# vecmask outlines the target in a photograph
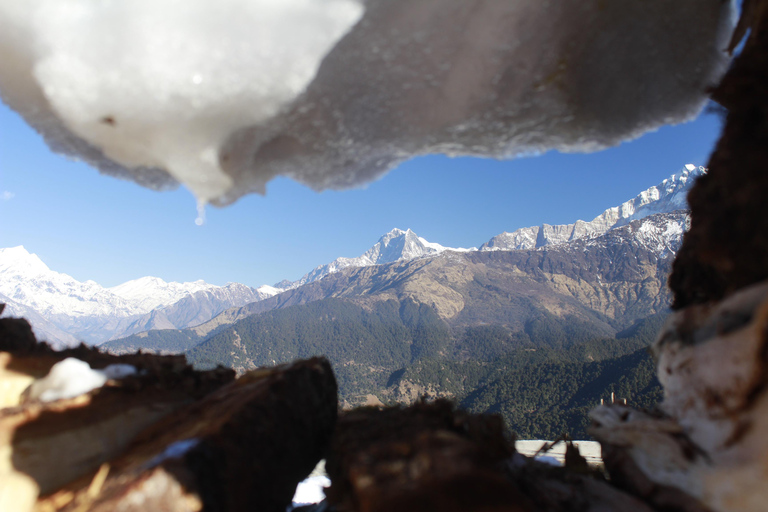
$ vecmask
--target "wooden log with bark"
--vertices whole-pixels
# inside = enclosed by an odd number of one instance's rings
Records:
[[[604,406],[591,412],[594,423],[591,432],[602,444],[605,463],[616,483],[662,507],[674,504],[682,510],[762,511],[768,501],[768,395],[768,281],[745,289],[718,303],[690,306],[671,317],[654,346],[654,352],[658,361],[659,377],[665,392],[661,415],[650,415],[618,405]]]
[[[768,1],[746,0],[731,48],[735,48],[745,34],[750,33],[742,51],[720,84],[713,88],[713,98],[727,110],[723,133],[709,162],[709,172],[695,183],[688,197],[691,210],[691,227],[675,260],[669,284],[674,294],[673,314],[653,347],[658,363],[658,376],[665,392],[660,414],[650,414],[617,405],[601,407],[591,413],[594,424],[590,433],[602,442],[604,460],[614,483],[640,496],[659,510],[766,511],[768,499],[768,323],[768,216],[765,212],[768,182]]]
[[[515,452],[513,441],[506,433],[501,418],[496,415],[476,415],[457,409],[447,401],[439,400],[432,403],[419,402],[410,407],[362,408],[346,412],[340,418],[326,467],[332,482],[327,494],[327,503],[339,511],[372,512],[399,510],[416,511],[474,512],[489,511],[528,512],[545,510],[554,512],[576,510],[582,511],[651,512],[650,508],[639,499],[611,486],[599,471],[590,468],[572,444],[567,448],[566,467],[554,467]]]
[[[194,371],[181,356],[138,354],[115,356],[85,346],[56,353],[28,336],[29,325],[13,319],[0,319],[0,347],[15,350],[0,353],[0,387],[4,407],[0,410],[0,510],[24,512],[140,510],[285,511],[298,484],[325,454],[335,422],[337,408],[336,383],[328,361],[320,358],[250,372],[235,380],[232,370]],[[136,372],[120,379],[108,379],[104,385],[81,394],[44,401],[33,395],[35,388],[57,364],[75,356],[92,368],[105,370],[115,364],[130,365]]]

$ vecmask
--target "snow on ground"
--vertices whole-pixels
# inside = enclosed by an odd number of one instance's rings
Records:
[[[295,493],[292,506],[296,507],[301,505],[317,503],[321,502],[325,497],[324,489],[331,484],[325,469],[325,459],[322,459],[316,466],[307,478],[298,484]]]
[[[318,503],[325,498],[324,488],[328,487],[331,483],[329,478],[326,476],[314,476],[306,479],[298,484],[293,500],[293,505],[296,506],[315,503]]]
[[[325,471],[325,459],[318,464],[309,477],[298,484],[293,500],[293,507],[305,504],[318,503],[325,498],[324,488],[330,486],[331,483]],[[592,441],[573,441],[574,444],[590,465],[597,465],[602,463],[600,442]],[[547,452],[542,452],[535,458],[539,461],[554,465],[564,465],[565,443],[560,442]],[[515,444],[516,450],[521,454],[532,457],[546,444],[553,441],[537,440],[518,440]]]
[[[580,453],[587,461],[591,465],[602,464],[601,450],[600,443],[593,441],[573,441],[574,445],[578,448]],[[536,457],[544,462],[551,463],[555,461],[560,465],[564,464],[565,451],[566,447],[565,442],[560,442],[546,452],[542,452]],[[524,455],[531,457],[535,455],[542,447],[545,443],[551,443],[551,441],[539,440],[517,440],[515,446],[518,452]]]
[[[137,370],[134,366],[125,364],[112,364],[101,370],[93,370],[88,363],[75,358],[69,357],[53,365],[47,376],[34,382],[30,388],[30,398],[46,402],[75,397],[101,387],[110,379],[119,379],[135,374]]]

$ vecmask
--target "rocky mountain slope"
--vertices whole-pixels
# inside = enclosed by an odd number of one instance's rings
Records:
[[[428,307],[457,337],[468,328],[485,325],[498,325],[512,336],[545,324],[567,324],[569,329],[585,330],[597,335],[611,336],[642,318],[665,311],[670,300],[666,282],[673,256],[678,247],[688,218],[683,210],[640,219],[591,239],[583,239],[535,250],[499,251],[444,252],[438,256],[365,267],[349,268],[328,275],[324,278],[287,291],[267,299],[227,311],[208,322],[184,331],[157,331],[110,342],[106,346],[118,351],[141,347],[157,350],[184,350],[229,330],[237,329],[237,323],[252,316],[329,299],[340,299],[367,309],[391,300],[399,304],[414,302]]]
[[[660,398],[660,389],[653,372],[653,363],[645,350],[666,316],[671,296],[665,282],[689,218],[686,210],[640,218],[596,236],[531,250],[501,251],[444,252],[434,257],[336,271],[322,279],[229,312],[198,328],[179,331],[154,331],[105,344],[108,349],[120,352],[142,347],[162,351],[184,351],[191,362],[203,368],[222,365],[242,371],[323,353],[333,364],[343,404],[411,402],[423,394],[452,398],[479,412],[500,411],[511,428],[528,436],[557,437],[562,431],[585,437],[586,411],[615,391],[635,405],[650,407]]]
[[[274,286],[265,285],[256,289],[237,283],[219,287],[200,281],[185,283],[169,283],[155,277],[145,277],[107,289],[92,281],[80,282],[69,276],[51,270],[35,255],[28,253],[23,247],[0,249],[0,292],[14,305],[6,314],[23,310],[42,337],[59,344],[71,344],[76,339],[97,343],[151,330],[176,329],[197,326],[196,336],[203,336],[220,326],[229,324],[257,312],[331,296],[364,295],[365,276],[373,275],[381,281],[405,279],[378,275],[382,272],[392,274],[401,270],[378,268],[390,264],[402,264],[405,272],[411,272],[408,262],[432,268],[452,259],[485,252],[537,249],[595,239],[631,222],[659,212],[671,212],[685,207],[685,196],[693,180],[705,171],[690,165],[684,170],[617,207],[610,208],[591,222],[578,221],[571,225],[530,227],[496,236],[478,250],[446,247],[428,241],[409,230],[393,229],[363,254],[354,258],[343,257],[317,267],[295,282],[284,281]],[[461,284],[463,271],[446,269],[444,277],[420,284],[424,277],[408,282],[408,290],[397,293],[431,304],[444,318],[451,318],[464,308],[465,298],[445,282]],[[625,235],[656,244],[657,258],[674,251],[684,228],[679,218],[669,225],[643,224],[642,230]],[[356,269],[369,269],[337,279],[332,277]],[[257,302],[283,293],[280,298],[261,304]],[[501,275],[493,279],[506,279]]]
[[[377,243],[362,255],[354,258],[340,257],[328,264],[319,266],[314,269],[295,282],[282,282],[277,284],[285,289],[292,289],[321,279],[329,274],[351,267],[362,267],[392,263],[398,261],[409,260],[435,256],[445,251],[464,252],[476,249],[454,248],[445,247],[439,244],[429,242],[409,229],[405,230],[395,228],[380,238]]]
[[[480,248],[480,252],[544,249],[571,244],[571,252],[582,250],[582,244],[612,244],[634,239],[637,245],[655,254],[656,258],[666,258],[676,251],[688,223],[686,216],[682,213],[686,207],[686,195],[696,178],[707,171],[689,164],[681,171],[619,206],[610,208],[591,222],[578,221],[571,225],[530,227],[496,236]],[[381,272],[399,272],[390,267],[351,274],[349,278],[338,278],[347,284],[334,285],[333,274],[345,269],[349,270],[387,263],[405,263],[416,259],[416,265],[428,265],[427,260],[459,257],[479,252],[473,249],[451,249],[428,243],[411,231],[404,231],[396,229],[381,238],[378,244],[360,258],[341,258],[328,265],[318,267],[298,281],[278,283],[288,291],[262,304],[253,304],[227,311],[195,329],[195,334],[203,337],[214,330],[256,313],[330,296],[363,294],[366,286],[353,282],[357,277],[372,273],[383,282],[387,279],[377,275]],[[462,301],[451,291],[447,290],[443,283],[455,279],[461,280],[460,273],[453,273],[412,294],[431,303],[445,316],[451,316],[450,311],[462,308]],[[673,217],[658,217],[652,222],[641,223],[622,231],[611,232],[655,214],[673,214]],[[665,293],[665,275],[652,288]],[[619,297],[602,296],[606,304]],[[318,286],[302,287],[320,281],[331,280]],[[392,247],[413,249],[392,253]],[[611,233],[606,239],[600,236]],[[563,283],[568,279],[558,277]],[[574,290],[582,286],[570,286]],[[605,264],[612,265],[610,258]],[[345,286],[349,287],[344,291],[339,291]],[[302,286],[300,293],[294,291]],[[582,298],[589,294],[583,291]],[[603,306],[605,310],[613,307]],[[330,288],[334,291],[323,291]]]

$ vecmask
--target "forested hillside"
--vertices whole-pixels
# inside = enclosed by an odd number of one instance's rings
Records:
[[[658,400],[660,391],[654,376],[653,365],[644,348],[662,315],[646,319],[614,337],[590,337],[589,325],[581,323],[565,323],[554,317],[543,316],[532,321],[520,333],[496,324],[453,330],[431,307],[409,300],[401,302],[389,300],[365,306],[341,299],[325,299],[307,304],[272,311],[246,318],[188,351],[187,356],[197,366],[210,367],[220,364],[242,371],[315,355],[325,355],[331,360],[337,377],[341,401],[349,405],[363,402],[373,396],[383,402],[409,403],[421,396],[448,396],[474,411],[500,412],[510,427],[522,437],[553,437],[566,432],[576,437],[585,438],[586,411],[614,391],[619,397],[644,406],[651,406]]]
[[[671,261],[687,218],[684,211],[652,215],[594,237],[579,239],[534,250],[459,252],[445,251],[434,257],[342,270],[270,298],[228,312],[203,325],[181,331],[154,331],[105,344],[112,352],[141,348],[159,351],[185,351],[192,362],[201,368],[222,365],[242,371],[322,354],[332,361],[343,405],[385,402],[409,403],[424,395],[450,397],[475,411],[500,411],[512,429],[525,437],[553,437],[566,432],[576,437],[585,437],[586,411],[614,391],[634,404],[651,406],[659,397],[650,357],[644,352],[665,317],[669,294],[665,284]]]

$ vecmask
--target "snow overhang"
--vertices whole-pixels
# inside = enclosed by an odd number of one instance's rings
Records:
[[[134,0],[130,2],[102,2],[91,0],[1,0],[0,5],[0,91],[3,100],[42,133],[52,150],[87,161],[104,172],[158,189],[184,184],[204,203],[226,204],[249,192],[264,193],[266,182],[281,174],[318,190],[356,187],[374,180],[401,162],[416,155],[435,153],[506,158],[550,150],[582,152],[605,148],[665,124],[682,122],[697,115],[729,63],[727,47],[735,16],[732,3],[719,0],[641,0],[572,2],[451,0],[243,0]]]

